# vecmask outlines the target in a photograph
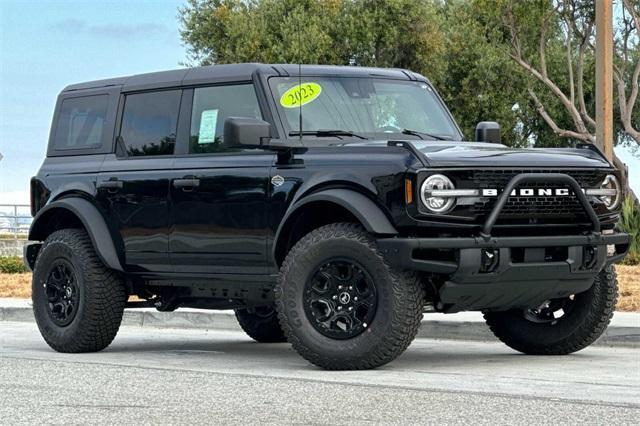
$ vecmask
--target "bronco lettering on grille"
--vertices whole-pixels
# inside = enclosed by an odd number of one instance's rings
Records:
[[[531,197],[536,196],[567,196],[571,195],[570,189],[564,188],[519,188],[513,190],[510,195],[513,196]],[[482,189],[482,196],[489,197],[493,197],[499,195],[501,191],[497,189]]]

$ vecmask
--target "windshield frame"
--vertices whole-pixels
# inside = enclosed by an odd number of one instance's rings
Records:
[[[362,76],[358,76],[335,74],[329,75],[325,74],[303,73],[301,76],[302,80],[315,78],[322,79],[332,78],[349,79],[362,79],[366,78],[374,80],[387,80],[405,83],[414,83],[418,82],[427,85],[437,104],[448,120],[454,133],[451,139],[453,141],[460,141],[464,140],[464,136],[458,124],[438,92],[432,84],[426,78],[406,79],[389,77],[377,75]],[[292,139],[299,140],[300,136],[290,136],[289,132],[298,132],[297,128],[294,129],[289,126],[286,117],[282,117],[282,110],[278,105],[277,95],[273,89],[271,83],[271,79],[277,79],[285,77],[281,75],[269,75],[264,81],[264,87],[269,97],[269,103],[275,111],[272,113],[272,117],[278,120],[279,126],[282,130],[280,139]],[[399,132],[381,133],[364,132],[363,136],[367,137],[368,140],[421,140],[419,136],[403,134],[401,129]],[[303,135],[302,140],[314,141],[325,140],[339,140],[343,143],[350,142],[356,142],[363,143],[362,139],[343,135],[327,136]],[[286,77],[296,79],[300,77],[297,75],[290,75]],[[345,129],[321,129],[324,130],[347,130]],[[363,134],[360,131],[355,133]],[[303,127],[303,131],[307,130]]]

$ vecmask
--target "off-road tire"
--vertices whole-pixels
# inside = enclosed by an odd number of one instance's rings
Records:
[[[286,337],[283,332],[279,322],[277,313],[273,307],[267,307],[261,309],[271,309],[267,312],[258,312],[247,309],[236,309],[235,314],[240,326],[244,330],[247,335],[256,341],[262,343],[279,343],[287,341]]]
[[[275,289],[276,307],[284,334],[297,352],[309,362],[328,370],[355,370],[376,368],[392,361],[405,351],[415,337],[420,325],[424,300],[424,291],[415,273],[396,270],[388,265],[378,251],[374,240],[360,225],[349,223],[334,223],[316,229],[299,240],[287,255],[281,268]],[[313,326],[305,313],[303,298],[305,283],[316,268],[328,259],[337,256],[353,259],[363,266],[374,281],[377,293],[377,306],[374,318],[365,331],[354,337],[346,339],[333,339],[322,334]]]
[[[608,266],[597,276],[592,287],[585,292],[575,295],[574,301],[575,305],[567,317],[563,317],[555,324],[542,324],[529,321],[525,319],[521,310],[485,313],[484,317],[491,330],[497,338],[513,349],[526,354],[535,355],[566,355],[584,349],[600,337],[610,322],[616,305],[618,291],[617,278],[613,266]]]
[[[83,229],[63,229],[54,232],[45,241],[40,251],[35,264],[32,282],[32,296],[34,315],[41,334],[49,346],[59,352],[72,353],[95,352],[105,349],[113,340],[119,330],[127,298],[126,286],[120,275],[103,264],[96,253],[89,237]],[[51,319],[48,310],[48,301],[44,286],[50,271],[49,266],[59,259],[63,259],[72,265],[77,280],[79,295],[79,303],[77,311],[71,323],[62,328]]]

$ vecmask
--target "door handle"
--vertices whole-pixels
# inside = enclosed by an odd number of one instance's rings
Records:
[[[97,183],[97,188],[100,189],[111,189],[109,190],[122,189],[123,187],[123,181],[119,180],[108,180],[106,181],[102,181]]]
[[[200,179],[190,178],[184,178],[182,179],[177,179],[173,180],[173,186],[176,188],[180,188],[184,190],[191,190],[191,189],[199,187],[200,183]]]

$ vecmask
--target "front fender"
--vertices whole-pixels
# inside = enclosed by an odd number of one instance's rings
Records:
[[[280,225],[275,236],[275,242],[280,241],[283,230],[287,228],[288,223],[292,216],[307,204],[315,202],[328,202],[336,204],[348,210],[364,227],[369,233],[389,236],[398,234],[398,232],[379,206],[362,194],[353,190],[340,188],[323,190],[304,197],[300,199],[290,206],[280,223]],[[276,242],[274,249],[279,245]]]
[[[93,246],[103,263],[110,268],[119,271],[123,270],[112,236],[106,223],[102,215],[96,207],[88,201],[84,199],[76,197],[70,197],[57,200],[49,204],[40,210],[35,217],[29,231],[29,240],[39,241],[43,241],[50,233],[47,226],[53,216],[59,214],[63,211],[69,212],[80,220],[91,239]]]
[[[294,213],[297,209],[308,203],[319,201],[325,201],[337,204],[345,208],[357,218],[367,231],[374,234],[389,235],[394,235],[399,233],[384,213],[381,208],[370,199],[361,193],[348,189],[329,189],[312,194],[301,199],[292,206],[287,213],[282,223],[285,223],[289,216]]]

